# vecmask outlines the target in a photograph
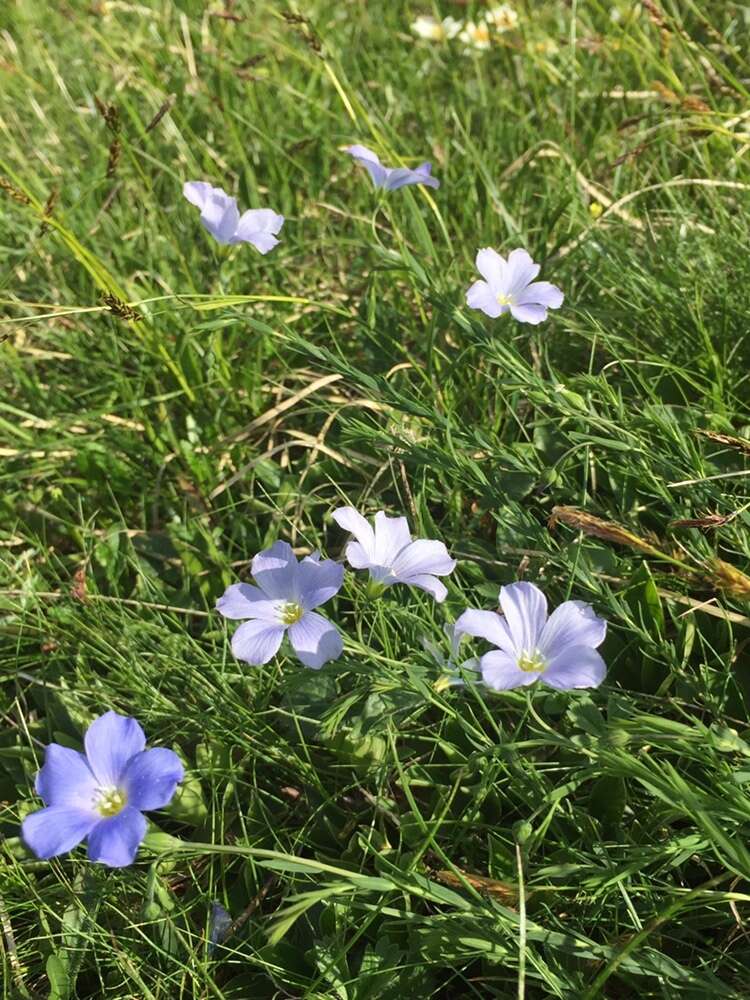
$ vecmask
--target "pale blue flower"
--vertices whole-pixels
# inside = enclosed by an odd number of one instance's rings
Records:
[[[252,574],[258,586],[242,583],[231,585],[217,602],[216,608],[225,617],[231,619],[249,619],[237,629],[232,639],[232,650],[237,658],[253,665],[266,664],[277,652],[286,633],[301,663],[318,670],[325,662],[337,659],[343,651],[343,642],[335,626],[313,610],[331,599],[339,590],[343,581],[344,567],[330,560],[321,560],[318,552],[298,562],[290,545],[278,540],[271,548],[256,555],[252,562]]]
[[[352,568],[369,570],[372,579],[383,586],[399,583],[415,586],[428,592],[440,603],[446,598],[447,590],[437,577],[451,574],[457,562],[450,557],[443,542],[435,540],[412,540],[407,521],[404,517],[389,518],[381,511],[375,514],[374,529],[366,519],[352,507],[343,507],[334,511],[332,516],[340,526],[354,535],[356,541],[349,542],[346,548],[346,557]]]
[[[499,600],[502,612],[469,609],[460,616],[455,625],[455,635],[467,634],[485,639],[497,648],[483,655],[479,661],[483,682],[497,691],[530,685],[538,680],[560,690],[595,687],[603,682],[607,668],[596,648],[605,640],[607,623],[596,615],[590,605],[579,601],[567,601],[560,605],[548,616],[546,596],[533,583],[521,582],[502,587]]]
[[[551,283],[534,281],[541,269],[524,249],[516,249],[510,253],[507,260],[491,248],[479,249],[476,258],[476,266],[484,280],[477,281],[467,290],[466,301],[472,309],[478,309],[494,319],[509,311],[518,322],[536,325],[547,319],[547,310],[560,308],[564,298],[562,291]]]
[[[220,243],[225,245],[249,242],[262,254],[266,254],[280,242],[276,237],[284,224],[285,218],[269,209],[255,209],[247,210],[240,216],[235,198],[206,182],[196,181],[184,183],[183,192],[186,199],[201,210],[200,220],[206,230]]]
[[[431,175],[432,166],[430,162],[424,162],[415,169],[405,168],[389,168],[382,165],[377,154],[362,145],[345,146],[345,152],[349,153],[358,163],[367,169],[376,188],[383,188],[388,191],[395,190],[407,185],[422,184],[435,188],[439,188],[439,181]]]
[[[111,867],[122,867],[132,863],[146,832],[147,823],[142,813],[168,805],[184,775],[182,763],[174,752],[165,748],[145,749],[145,735],[137,720],[108,711],[89,726],[84,738],[85,754],[52,742],[46,749],[45,762],[36,778],[35,789],[47,806],[27,816],[22,823],[22,837],[38,857],[45,859],[70,851],[88,836],[88,858]]]

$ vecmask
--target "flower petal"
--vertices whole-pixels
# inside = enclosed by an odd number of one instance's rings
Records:
[[[434,41],[442,40],[444,34],[441,22],[431,15],[420,15],[416,19],[410,26],[412,31],[421,38]]]
[[[133,718],[122,716],[111,710],[92,722],[85,735],[84,744],[89,765],[100,785],[106,787],[118,787],[126,765],[130,758],[144,749],[146,741],[144,732],[139,723]]]
[[[198,181],[186,182],[183,186],[183,195],[191,204],[202,210],[203,207],[208,197],[215,189],[210,183]]]
[[[236,658],[252,665],[260,665],[269,661],[277,652],[281,644],[286,627],[280,624],[272,625],[262,620],[251,620],[242,624],[233,635],[231,645],[232,651]]]
[[[375,540],[374,563],[380,567],[392,567],[397,555],[411,542],[411,536],[406,517],[388,517],[382,510],[375,514]]]
[[[415,172],[408,168],[391,168],[387,170],[387,176],[384,184],[385,190],[396,190],[406,185],[419,183],[420,181],[415,176]]]
[[[376,153],[368,148],[359,144],[355,144],[344,148],[344,151],[351,155],[355,160],[359,160],[380,165],[380,160]]]
[[[84,755],[78,751],[53,743],[47,746],[44,765],[38,773],[35,782],[35,790],[48,806],[67,806],[85,809],[90,808],[95,796],[98,783]]]
[[[446,587],[437,577],[427,574],[420,574],[409,577],[407,580],[398,581],[426,591],[431,594],[438,603],[442,603],[445,599],[448,592]],[[388,581],[389,583],[395,581]]]
[[[298,593],[300,605],[306,610],[310,610],[330,600],[339,590],[343,582],[344,572],[344,566],[329,559],[321,560],[306,556],[299,565],[298,574]]]
[[[389,170],[381,164],[378,157],[374,152],[363,146],[359,145],[352,145],[345,149],[356,161],[367,169],[376,188],[384,187],[389,177]]]
[[[526,323],[532,325],[537,325],[547,319],[547,311],[546,307],[536,304],[527,304],[523,305],[515,303],[510,305],[510,310],[513,317],[519,322]]]
[[[324,663],[338,658],[343,650],[343,641],[335,626],[322,616],[312,611],[306,613],[301,619],[289,628],[288,634],[292,647],[303,664],[318,670]]]
[[[509,309],[507,305],[501,305],[498,301],[497,295],[486,281],[475,281],[466,292],[466,303],[470,308],[480,310],[488,316],[492,318],[497,318]]]
[[[281,242],[274,236],[267,233],[252,233],[245,238],[241,239],[236,236],[229,241],[233,243],[242,242],[247,242],[254,246],[263,256],[276,247]]]
[[[515,647],[506,623],[502,616],[495,611],[468,609],[455,622],[454,634],[458,636],[467,634],[476,637],[484,638],[495,646],[510,654],[515,654]]]
[[[123,774],[121,787],[127,795],[127,804],[139,810],[147,810],[163,808],[169,804],[175,792],[177,784],[183,780],[184,768],[178,756],[169,748],[155,748],[145,750],[131,758]]]
[[[228,195],[220,189],[214,188],[203,204],[201,214],[201,222],[210,234],[222,244],[228,244],[235,232],[239,221],[239,213],[237,208],[236,199]]]
[[[481,248],[477,253],[475,260],[476,268],[485,280],[494,290],[495,295],[504,287],[507,268],[507,263],[503,257],[492,248]]]
[[[241,238],[248,238],[249,233],[269,233],[277,236],[285,221],[284,216],[277,213],[270,209],[250,209],[243,213],[237,227],[237,235]]]
[[[70,851],[88,835],[100,818],[94,811],[59,805],[42,809],[30,814],[23,820],[21,830],[23,839],[38,858],[47,859]]]
[[[229,586],[221,597],[216,601],[216,608],[222,616],[230,620],[257,619],[269,622],[279,623],[279,601],[269,599],[264,592],[257,587],[246,583],[238,583]]]
[[[499,649],[489,652],[480,658],[480,667],[484,683],[496,691],[507,690],[532,684],[542,675],[540,673],[523,671],[517,665],[516,658]]]
[[[505,290],[509,295],[517,296],[538,276],[540,269],[540,265],[535,263],[526,250],[522,249],[516,249],[511,252],[508,257],[506,276],[506,286]]]
[[[607,622],[596,615],[592,607],[582,601],[567,601],[560,605],[553,611],[544,627],[539,640],[539,650],[550,660],[568,646],[588,646],[595,649],[604,641],[607,629]]]
[[[442,541],[427,539],[418,539],[405,546],[398,554],[393,563],[392,569],[393,575],[403,582],[409,583],[414,576],[426,574],[438,576],[448,575],[455,569],[456,560],[450,557],[445,545]]]
[[[530,283],[517,298],[518,305],[538,304],[549,308],[556,309],[560,307],[564,300],[564,294],[557,286],[545,281]]]
[[[88,855],[91,860],[112,867],[123,867],[131,864],[134,860],[139,846],[145,836],[147,825],[145,817],[134,807],[126,806],[117,815],[100,820],[89,834],[88,845]]]
[[[431,164],[426,163],[414,170],[407,168],[393,168],[389,170],[384,186],[388,190],[396,190],[406,185],[421,184],[435,188],[439,187],[439,181],[430,175]]]
[[[346,559],[352,568],[357,569],[369,568],[372,564],[372,560],[362,545],[358,542],[351,542],[347,544],[345,551]]]
[[[266,254],[280,242],[274,235],[279,232],[285,221],[284,217],[268,209],[247,210],[240,218],[235,232],[230,241],[231,243],[249,242],[259,250],[262,254]]]
[[[542,676],[543,682],[559,690],[568,690],[582,688],[599,687],[606,675],[606,665],[600,654],[589,646],[568,646],[562,650],[551,660]]]
[[[436,189],[440,187],[440,181],[436,178],[432,176],[432,165],[430,161],[425,161],[414,170],[415,175],[419,175],[420,178],[419,183]]]
[[[292,601],[297,599],[298,562],[290,545],[283,541],[278,541],[270,548],[259,553],[252,559],[252,573],[257,584],[267,597],[276,600]]]
[[[372,527],[365,517],[352,507],[342,507],[333,511],[332,517],[340,527],[354,535],[361,548],[362,552],[367,560],[373,560],[375,555],[375,535]],[[357,566],[349,557],[350,545],[347,549],[347,557],[355,568],[364,568],[370,562],[363,562]],[[356,558],[361,559],[361,554],[357,551]]]
[[[532,652],[538,648],[539,639],[547,619],[547,601],[542,591],[530,582],[519,582],[501,588],[499,601],[517,654]]]

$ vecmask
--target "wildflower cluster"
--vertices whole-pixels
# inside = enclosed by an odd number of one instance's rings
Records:
[[[89,726],[84,738],[84,753],[52,742],[48,747],[34,787],[46,806],[24,818],[21,833],[39,859],[65,854],[87,838],[89,859],[114,868],[131,864],[148,829],[144,812],[167,807],[184,775],[183,765],[172,749],[147,749],[144,731],[136,720],[108,711]],[[501,588],[499,610],[466,609],[448,629],[452,637],[452,657],[440,661],[444,669],[454,668],[463,637],[474,637],[488,642],[494,648],[460,662],[459,672],[477,672],[487,687],[500,691],[541,682],[563,691],[600,685],[607,670],[597,650],[605,638],[606,624],[587,604],[568,600],[548,616],[546,596],[533,583],[519,582]],[[299,560],[289,544],[281,539],[251,560],[253,583],[240,582],[230,585],[215,606],[223,617],[241,622],[231,638],[235,657],[256,667],[272,660],[286,639],[302,665],[316,670],[342,656],[345,642],[337,626],[317,610],[336,597],[344,582],[345,566],[316,552]],[[345,506],[332,511],[333,521],[351,536],[345,548],[345,560],[352,569],[369,571],[368,597],[375,600],[388,587],[398,584],[417,588],[442,604],[449,593],[444,581],[458,565],[440,539],[413,539],[406,519],[377,512],[372,523],[354,507]],[[475,255],[480,278],[466,291],[466,304],[494,319],[508,312],[519,323],[538,324],[563,303],[563,292],[549,282],[536,280],[541,267],[520,247],[506,257],[487,247]],[[251,208],[240,214],[235,198],[207,181],[188,181],[182,189],[186,200],[200,211],[200,223],[220,245],[251,244],[264,256],[277,246],[285,218],[269,208]],[[428,161],[413,167],[384,165],[374,151],[356,143],[344,149],[367,172],[376,188],[388,193],[409,185],[440,186]],[[419,18],[414,27],[424,37],[470,36],[476,25]],[[499,32],[515,26],[515,14],[504,4],[485,15],[483,30]],[[133,308],[110,294],[104,299],[111,310],[127,320],[140,318]],[[115,111],[103,108],[109,125]]]
[[[574,600],[563,603],[548,618],[546,597],[533,583],[521,582],[501,588],[499,599],[501,612],[467,609],[456,622],[453,632],[456,648],[464,635],[485,639],[496,647],[477,662],[484,684],[498,691],[527,685],[539,680],[562,690],[599,686],[607,670],[596,648],[605,640],[606,623],[586,604]],[[241,583],[231,585],[217,603],[217,610],[228,619],[246,619],[233,635],[232,648],[237,658],[256,666],[267,662],[277,653],[286,634],[300,662],[316,670],[343,653],[343,641],[335,626],[314,610],[335,596],[343,584],[344,567],[316,553],[298,562],[289,544],[280,541],[254,557],[251,570],[257,586]],[[441,604],[447,596],[447,588],[439,578],[450,576],[457,564],[441,540],[412,539],[406,518],[377,513],[373,525],[353,507],[343,507],[332,512],[335,522],[355,537],[346,546],[345,559],[352,568],[369,570],[371,597],[397,582],[424,590]]]
[[[475,282],[466,293],[466,304],[494,319],[508,312],[519,322],[535,325],[547,319],[547,310],[560,308],[564,298],[562,291],[549,282],[535,280],[540,271],[540,265],[534,262],[526,250],[519,248],[512,251],[506,259],[491,248],[482,248],[476,254],[476,266],[484,280]],[[186,199],[201,211],[200,220],[205,229],[222,245],[250,243],[264,255],[281,242],[277,238],[286,220],[283,216],[267,208],[247,210],[240,216],[236,199],[204,180],[184,183],[183,192]],[[368,172],[375,188],[388,192],[410,185],[421,185],[437,189],[441,184],[432,174],[432,164],[426,160],[415,168],[385,166],[375,152],[359,143],[343,148],[354,160]]]
[[[420,15],[411,25],[411,30],[420,38],[428,41],[441,42],[456,39],[463,44],[465,49],[488,50],[496,37],[518,27],[518,14],[509,4],[504,3],[494,7],[485,13],[477,22],[470,20],[461,22],[449,16],[439,20],[431,15]]]
[[[67,852],[88,838],[88,858],[113,868],[131,865],[148,828],[143,812],[167,807],[184,775],[182,763],[173,751],[165,748],[145,749],[146,737],[137,720],[109,711],[91,723],[84,737],[84,753],[53,743],[46,748],[46,760],[36,779],[35,790],[46,806],[27,816],[22,823],[23,839],[39,858],[47,859]],[[533,583],[521,582],[502,587],[499,598],[500,611],[465,609],[452,628],[452,658],[441,665],[451,667],[464,635],[485,640],[494,648],[459,665],[462,671],[478,671],[485,686],[498,691],[527,686],[539,680],[560,691],[599,686],[607,671],[597,649],[606,636],[606,623],[585,603],[567,600],[548,616],[546,597]],[[344,581],[344,566],[317,553],[298,560],[289,544],[281,540],[252,559],[253,584],[233,583],[217,602],[216,608],[226,619],[243,621],[231,639],[235,657],[252,665],[263,665],[276,655],[286,637],[300,662],[315,670],[341,656],[345,646],[338,628],[316,610],[337,595]],[[448,592],[440,577],[448,577],[458,565],[441,540],[412,538],[406,518],[376,513],[373,524],[351,506],[335,509],[333,519],[354,537],[346,546],[345,558],[352,569],[369,571],[371,597],[394,584],[405,584],[425,591],[438,602],[444,602]]]

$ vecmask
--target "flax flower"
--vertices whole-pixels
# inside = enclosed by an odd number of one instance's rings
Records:
[[[318,553],[298,561],[289,543],[278,541],[270,548],[256,555],[252,562],[252,572],[257,586],[244,583],[232,584],[217,602],[217,610],[227,619],[247,619],[236,631],[232,639],[232,650],[237,658],[253,665],[265,664],[277,653],[286,634],[297,656],[304,665],[316,669],[340,656],[343,649],[342,639],[335,626],[314,610],[332,598],[340,589],[343,579],[344,567],[330,560],[321,560]]]
[[[47,859],[70,851],[87,837],[89,859],[111,867],[122,867],[132,863],[148,826],[143,812],[161,808],[169,804],[184,773],[182,764],[174,752],[165,748],[145,749],[146,737],[137,720],[108,711],[89,726],[84,738],[85,754],[53,742],[46,748],[45,763],[36,778],[35,789],[47,806],[27,816],[22,823],[22,838],[39,858]]]
[[[221,189],[202,181],[186,182],[182,191],[186,199],[201,210],[200,221],[204,227],[220,244],[229,245],[245,242],[251,243],[262,254],[266,254],[280,242],[276,237],[284,224],[285,218],[269,209],[249,209],[240,216],[236,200]]]
[[[414,169],[406,168],[390,168],[382,165],[377,154],[362,145],[353,145],[345,148],[345,152],[352,156],[356,162],[365,167],[370,175],[375,187],[384,189],[388,191],[395,190],[407,185],[420,184],[435,188],[439,188],[439,181],[431,175],[432,166],[430,162],[424,162]]]
[[[554,285],[545,281],[534,281],[541,269],[524,249],[513,250],[506,259],[491,248],[479,249],[476,258],[476,266],[483,278],[471,285],[466,294],[466,301],[470,308],[476,309],[495,319],[508,311],[519,322],[536,325],[547,319],[547,310],[560,308],[564,298],[562,291]]]
[[[497,648],[481,656],[480,669],[484,683],[496,690],[505,690],[532,684],[538,680],[558,690],[597,687],[605,678],[606,666],[597,649],[606,636],[606,621],[598,617],[588,604],[578,601],[565,601],[548,616],[547,601],[542,591],[532,583],[518,582],[501,588],[499,600],[502,614],[493,611],[469,609],[460,616],[455,627],[456,637],[463,634],[483,638]]]
[[[374,527],[353,507],[343,507],[334,511],[332,516],[340,526],[354,535],[355,541],[349,542],[346,548],[346,559],[354,569],[368,569],[372,580],[384,587],[397,583],[404,583],[427,591],[440,603],[447,597],[447,589],[437,577],[449,575],[457,564],[451,557],[442,541],[424,539],[412,540],[407,521],[404,517],[391,518],[381,511],[375,514]]]

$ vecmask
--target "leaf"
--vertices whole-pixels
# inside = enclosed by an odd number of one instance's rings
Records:
[[[647,631],[656,631],[660,636],[664,636],[665,622],[664,612],[660,596],[647,562],[643,562],[631,577],[625,593],[626,599],[635,617],[640,620]]]
[[[267,935],[269,944],[275,945],[285,936],[300,917],[313,907],[330,898],[339,895],[351,894],[354,890],[354,886],[349,883],[336,883],[323,889],[317,890],[291,897],[291,904],[276,912],[270,929]]]
[[[605,830],[610,830],[621,824],[627,802],[627,791],[624,779],[616,776],[603,776],[593,783],[589,799],[589,808],[591,812],[602,824]]]
[[[69,978],[67,956],[63,953],[53,953],[48,956],[45,967],[50,986],[50,992],[48,1000],[69,1000],[71,993],[71,983]]]

